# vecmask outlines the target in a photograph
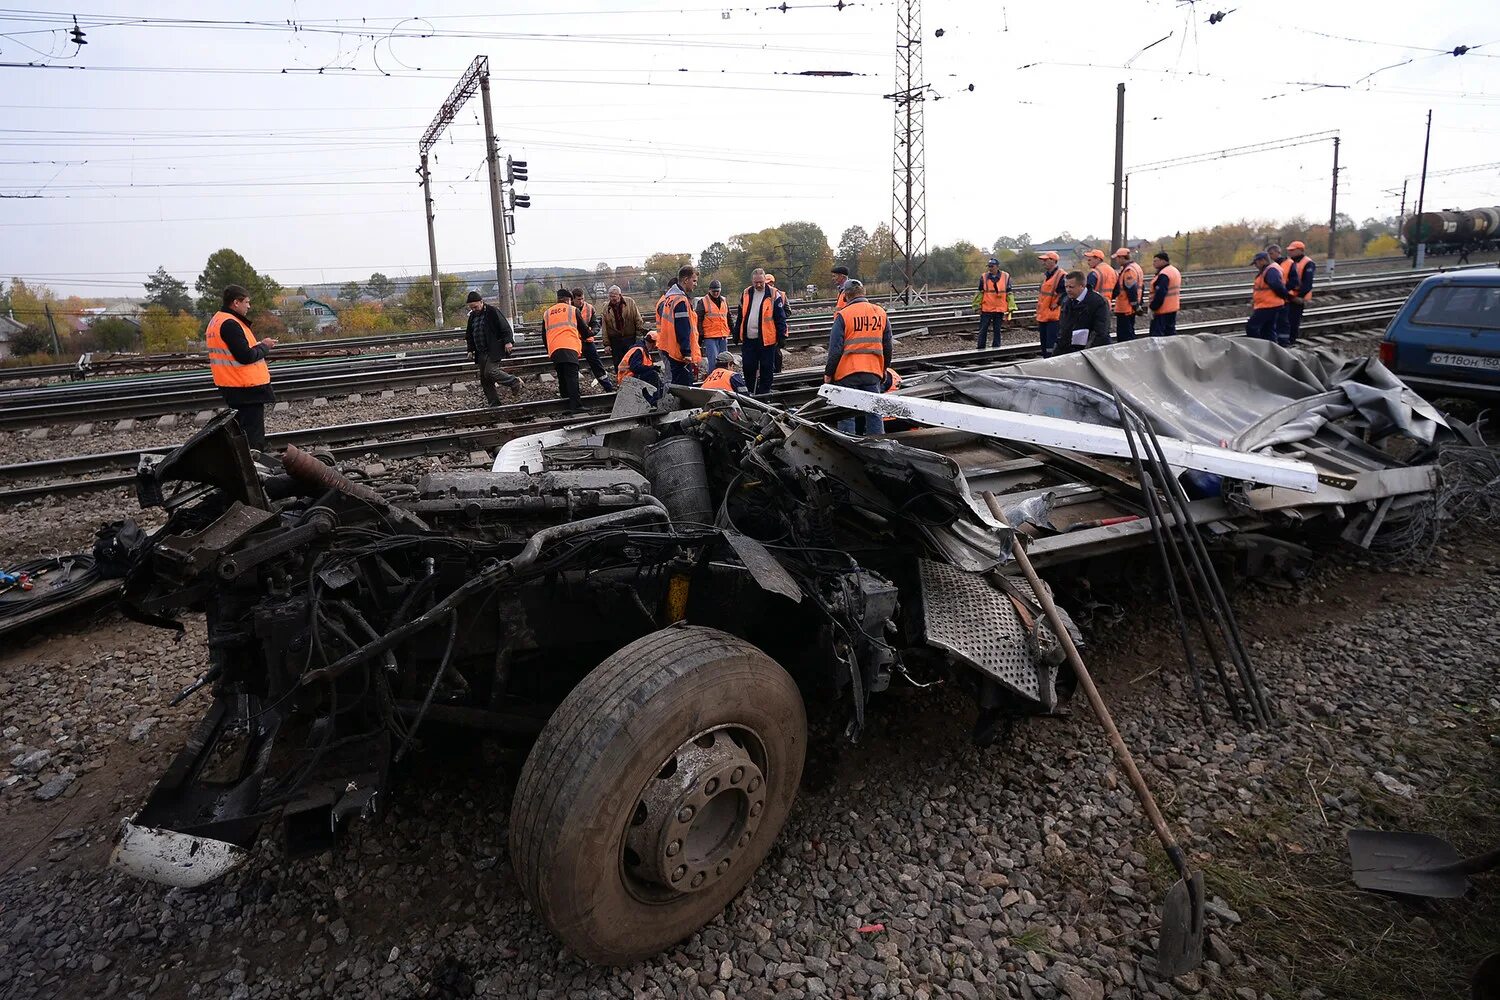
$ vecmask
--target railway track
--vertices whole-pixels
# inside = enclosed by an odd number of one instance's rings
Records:
[[[513,438],[577,422],[579,416],[564,414],[562,401],[550,399],[279,432],[267,436],[271,448],[315,445],[328,446],[336,458],[346,459],[369,454],[392,460],[493,449]],[[0,503],[82,494],[132,484],[140,455],[161,452],[163,447],[82,455],[0,466],[0,483],[19,484],[0,491]],[[1404,300],[1398,299],[1310,308],[1302,327],[1304,340],[1328,340],[1369,328],[1392,317]],[[1020,344],[980,351],[959,351],[907,357],[899,361],[903,375],[959,369],[982,369],[1038,356],[1039,348],[1032,344]],[[778,379],[779,390],[770,398],[792,405],[811,397],[821,383],[821,366],[786,370]],[[1235,318],[1180,325],[1180,334],[1212,332],[1239,336],[1244,320]],[[584,396],[585,412],[593,416],[607,412],[613,401],[612,392]]]
[[[348,364],[352,358],[411,349],[413,357],[429,353],[416,345],[457,342],[464,336],[461,328],[337,338],[284,345],[278,352],[277,374],[301,361]],[[1238,303],[1246,294],[1245,269],[1190,272],[1183,305],[1191,307]],[[203,356],[190,352],[171,355],[145,355],[101,361],[93,372],[121,372],[131,369],[182,369],[181,376],[206,383]],[[1345,271],[1336,279],[1323,278],[1319,287],[1327,295],[1337,288],[1354,289],[1391,284],[1407,284],[1444,269],[1439,267],[1420,270],[1394,269],[1351,276]],[[72,379],[60,385],[21,387],[6,392],[70,388],[80,386],[79,369],[75,363],[0,369],[0,383],[35,378]],[[832,299],[794,302],[793,337],[811,333],[824,334],[831,315]],[[965,289],[931,293],[926,303],[916,306],[891,305],[893,313],[941,315],[946,310],[966,310],[973,290]],[[1035,310],[1035,292],[1026,292],[1017,296],[1019,314]],[[82,380],[86,385],[111,384],[107,379]],[[1223,284],[1201,284],[1223,278]],[[5,403],[4,392],[0,392],[0,403]],[[1361,266],[1378,261],[1360,261]]]
[[[108,422],[217,408],[220,399],[206,372],[202,368],[177,373],[14,388],[0,391],[0,431],[61,423]],[[462,349],[454,347],[388,354],[371,354],[275,364],[275,388],[280,401],[386,391],[423,385],[473,381],[475,370]],[[967,302],[898,308],[891,313],[893,332],[902,337],[923,333],[959,334],[974,323],[974,315]],[[1405,288],[1432,271],[1405,271],[1346,278],[1323,285],[1324,295],[1350,294],[1392,287]],[[1183,295],[1183,304],[1186,309],[1211,308],[1242,303],[1246,295],[1244,283],[1204,288]],[[826,338],[827,316],[795,316],[786,343],[792,349],[822,344]],[[538,344],[521,344],[507,369],[522,377],[552,371]],[[1034,299],[1017,302],[1019,314],[1034,308]],[[1024,319],[1016,328],[1026,328],[1030,323]]]

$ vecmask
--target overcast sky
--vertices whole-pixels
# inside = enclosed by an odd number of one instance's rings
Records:
[[[653,251],[698,252],[714,240],[800,218],[819,223],[834,244],[845,227],[891,219],[892,105],[896,4],[884,1],[835,7],[812,0],[785,13],[764,7],[598,0],[512,0],[484,14],[475,0],[366,0],[359,19],[334,2],[95,3],[77,14],[89,43],[80,49],[66,39],[71,17],[43,7],[0,12],[0,62],[81,68],[0,68],[0,195],[0,215],[0,276],[42,280],[61,293],[138,294],[141,278],[160,264],[191,284],[211,251],[229,245],[285,285],[426,272],[426,238],[416,173],[418,138],[473,56],[489,55],[501,152],[530,162],[534,208],[520,211],[514,263],[550,266],[636,263]],[[926,105],[928,244],[991,243],[1000,235],[1109,234],[1115,83],[1126,82],[1126,166],[1336,129],[1342,137],[1339,208],[1357,219],[1396,214],[1403,179],[1420,171],[1424,114],[1433,108],[1431,171],[1490,164],[1486,169],[1429,180],[1429,208],[1500,204],[1500,4],[1445,0],[1424,3],[1129,0],[1088,4],[926,0],[922,48],[934,99]],[[1144,238],[1243,217],[1328,219],[1332,149],[1327,142],[1132,176],[1131,233]],[[477,97],[439,143],[434,171],[439,263],[446,271],[494,266]],[[128,19],[195,18],[200,24],[108,23]],[[786,76],[808,70],[852,70],[849,78]],[[1213,26],[1209,14],[1240,6]],[[1457,58],[1457,45],[1484,46]]]

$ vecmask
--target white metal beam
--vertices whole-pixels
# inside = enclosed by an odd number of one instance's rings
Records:
[[[1131,451],[1121,428],[905,395],[872,393],[825,383],[818,394],[831,403],[849,409],[910,420],[927,425],[945,427],[1001,439],[1127,459]],[[1233,479],[1282,487],[1308,493],[1318,491],[1318,470],[1310,463],[1227,449],[1164,437],[1158,437],[1169,466],[1213,473]]]

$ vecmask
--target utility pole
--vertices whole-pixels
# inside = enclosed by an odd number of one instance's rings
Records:
[[[1122,226],[1123,240],[1115,246],[1122,246],[1127,244],[1129,240],[1129,176],[1127,173],[1124,178],[1123,217]]]
[[[1335,136],[1333,140],[1333,163],[1332,186],[1327,263],[1328,273],[1331,277],[1335,269],[1336,241],[1337,201],[1338,186],[1340,137]]]
[[[1425,185],[1427,176],[1432,112],[1430,108],[1427,117],[1422,169],[1417,207],[1416,221],[1414,227],[1413,270],[1425,262],[1425,234],[1423,218],[1425,199]]]
[[[885,95],[895,106],[894,131],[892,258],[899,268],[899,296],[904,303],[925,301],[925,281],[922,274],[926,263],[925,201],[925,154],[923,110],[927,87],[923,72],[920,0],[899,0],[897,9],[898,31],[895,92]]]
[[[487,58],[480,76],[480,90],[486,139],[486,157],[491,198],[492,220],[497,266],[497,281],[500,301],[499,308],[506,319],[514,319],[513,290],[509,261],[507,236],[504,224],[497,156],[497,147],[493,125]]]
[[[444,325],[442,298],[435,243],[434,212],[430,186],[430,174],[428,168],[428,154],[424,152],[420,157],[420,166],[418,172],[421,178],[424,200],[424,210],[429,248],[434,322],[436,328],[441,329]]]
[[[1398,219],[1398,231],[1405,218],[1408,180],[1404,178],[1401,195],[1401,204]]]
[[[1123,194],[1123,180],[1124,118],[1125,84],[1122,82],[1117,85],[1117,103],[1115,141],[1113,195],[1111,234],[1111,253],[1115,247],[1121,246],[1121,233]]]

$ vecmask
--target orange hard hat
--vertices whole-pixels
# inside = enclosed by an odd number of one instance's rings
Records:
[[[1125,247],[1120,247],[1115,250],[1112,255],[1114,257],[1128,257],[1132,251]]]
[[[1102,251],[1094,248],[1091,248],[1085,252],[1083,256],[1086,258],[1092,258],[1094,259],[1103,260],[1105,256]]]
[[[1306,250],[1305,244],[1299,240],[1297,241],[1293,241],[1287,245],[1286,249],[1289,251],[1294,250]]]
[[[1060,259],[1058,254],[1056,252],[1046,251],[1036,255],[1039,260],[1046,260],[1057,261]]]

